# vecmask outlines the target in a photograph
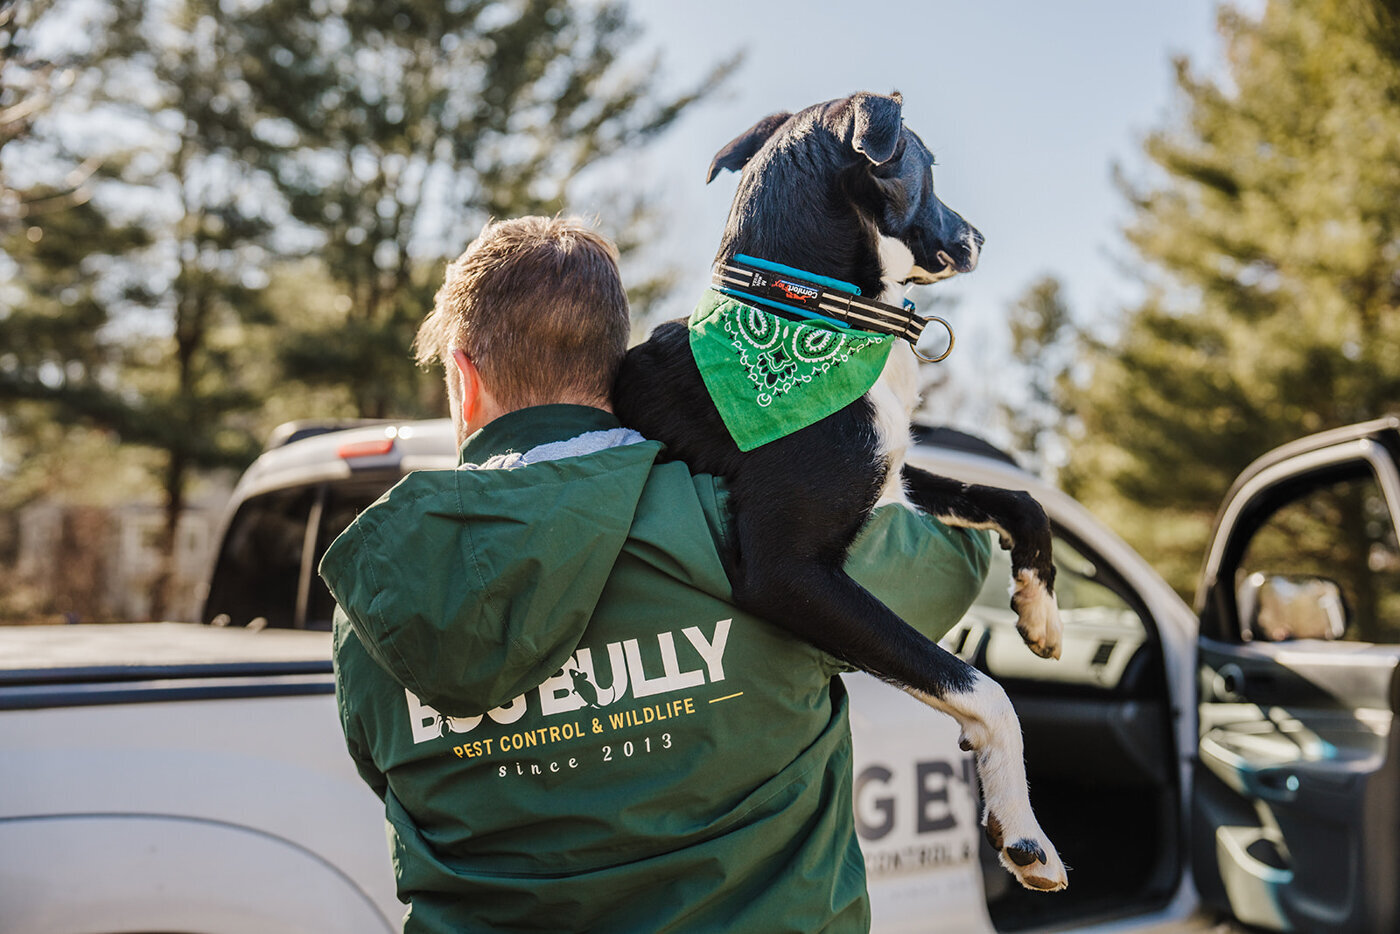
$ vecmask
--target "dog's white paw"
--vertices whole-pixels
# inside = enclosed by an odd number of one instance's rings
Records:
[[[1051,892],[1063,890],[1068,885],[1067,871],[1056,850],[1032,818],[1026,827],[1014,828],[1003,825],[994,812],[988,809],[984,815],[983,826],[989,840],[998,853],[998,861],[1025,888],[1036,891]]]
[[[1017,572],[1012,593],[1011,605],[1018,617],[1017,627],[1027,646],[1040,657],[1058,659],[1061,652],[1061,640],[1063,627],[1054,598],[1036,572],[1028,567]]]
[[[973,753],[983,801],[982,824],[988,838],[998,852],[999,861],[1026,888],[1042,891],[1057,891],[1067,886],[1066,870],[1057,853],[1037,823],[1028,795],[1020,728],[1014,708],[1003,687],[974,668],[970,686],[948,691],[939,697],[910,688],[905,689],[929,705],[953,716],[960,725],[959,748]]]

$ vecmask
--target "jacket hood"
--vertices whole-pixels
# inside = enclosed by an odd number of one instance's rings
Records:
[[[624,545],[660,444],[642,441],[542,462],[498,468],[419,471],[409,475],[360,516],[330,545],[319,571],[363,645],[376,662],[426,704],[451,717],[471,717],[504,705],[556,675],[575,651]],[[521,438],[504,445],[505,429],[495,432],[494,452],[470,440],[463,456],[493,453],[495,462],[521,463],[514,453],[539,446]],[[535,434],[535,442],[573,437],[556,429]],[[577,413],[565,411],[566,421],[577,421]]]

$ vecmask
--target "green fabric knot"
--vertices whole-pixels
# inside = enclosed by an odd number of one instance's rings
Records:
[[[711,289],[707,290],[689,320],[689,344],[704,383],[732,438],[741,451],[748,451],[799,430],[835,412],[864,395],[879,378],[895,337],[851,329],[828,321],[792,321]]]

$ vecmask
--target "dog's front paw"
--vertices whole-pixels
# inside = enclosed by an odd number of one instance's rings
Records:
[[[988,810],[984,817],[984,829],[990,842],[997,851],[1000,864],[1017,879],[1023,887],[1036,891],[1051,892],[1063,890],[1068,885],[1067,871],[1056,850],[1034,821],[1019,833],[1009,833],[992,811]]]
[[[1062,625],[1054,597],[1034,569],[1022,568],[1016,575],[1011,601],[1011,605],[1018,617],[1017,627],[1027,646],[1040,657],[1059,659],[1061,648]]]

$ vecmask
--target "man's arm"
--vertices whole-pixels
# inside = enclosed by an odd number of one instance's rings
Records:
[[[359,722],[350,709],[350,698],[356,690],[365,695],[360,702],[369,702],[369,687],[360,683],[359,673],[375,665],[363,648],[343,612],[337,606],[334,617],[334,653],[337,709],[349,753],[359,774],[380,799],[384,799],[388,784],[386,777],[375,764]]]
[[[948,527],[938,520],[899,505],[887,505],[877,508],[851,547],[845,567],[849,575],[926,636],[936,641],[949,631],[971,607],[985,581],[990,563],[992,542],[988,532]]]
[[[987,578],[993,544],[989,533],[978,530],[951,527],[914,509],[892,504],[876,508],[851,547],[844,567],[848,574],[902,618],[929,638],[936,640],[948,632],[970,608]],[[723,479],[699,473],[692,478],[705,518],[717,543],[730,543],[728,492]]]

